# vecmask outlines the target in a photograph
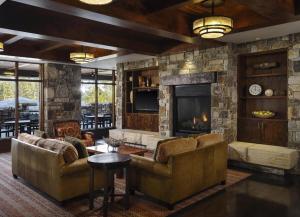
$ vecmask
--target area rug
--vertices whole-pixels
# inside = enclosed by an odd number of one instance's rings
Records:
[[[0,154],[0,216],[5,217],[66,217],[70,216],[87,217],[101,216],[101,212],[100,208],[102,204],[102,200],[99,196],[95,201],[95,210],[89,210],[88,205],[88,198],[83,198],[77,199],[67,202],[65,206],[63,207],[58,206],[46,197],[24,184],[22,180],[20,179],[15,180],[11,174],[11,158],[9,153],[7,154]],[[251,174],[228,169],[227,178],[227,184],[224,186],[219,185],[202,192],[176,205],[173,211],[171,211],[166,208],[151,201],[139,194],[131,197],[131,206],[129,210],[125,211],[120,200],[118,200],[109,207],[109,216],[114,217],[165,217],[174,214],[179,211],[195,204],[203,199],[208,197],[230,186],[248,178]],[[117,193],[122,193],[124,188],[124,184],[123,180],[117,179],[115,185]]]

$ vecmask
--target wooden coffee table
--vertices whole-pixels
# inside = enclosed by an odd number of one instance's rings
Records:
[[[144,154],[148,151],[145,149],[139,148],[126,145],[121,145],[118,149],[118,153],[126,155],[134,154],[135,155],[144,156]],[[112,148],[108,147],[108,145],[104,143],[100,145],[87,147],[87,150],[90,155],[97,154],[106,153],[110,153],[108,152],[112,151]]]

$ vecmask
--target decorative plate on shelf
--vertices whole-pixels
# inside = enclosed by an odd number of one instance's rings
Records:
[[[271,111],[253,111],[252,113],[254,117],[268,119],[266,118],[271,118],[275,116],[275,113]]]
[[[262,92],[262,86],[258,84],[252,84],[249,88],[249,92],[251,95],[256,96],[260,95]]]

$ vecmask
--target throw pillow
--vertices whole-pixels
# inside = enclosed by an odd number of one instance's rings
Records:
[[[33,145],[37,145],[37,144],[41,139],[42,141],[42,138],[34,135],[32,135],[25,133],[21,133],[20,135],[19,133],[18,140],[19,140],[27,143]]]
[[[66,136],[65,139],[65,141],[73,145],[76,149],[78,153],[79,159],[88,157],[88,153],[86,149],[85,144],[79,139],[74,137],[68,136]]]
[[[38,146],[45,149],[50,150],[57,153],[62,155],[64,159],[65,163],[69,164],[74,162],[74,161],[78,160],[78,153],[74,146],[71,144],[67,142],[54,139],[43,139],[38,142],[37,145]]]

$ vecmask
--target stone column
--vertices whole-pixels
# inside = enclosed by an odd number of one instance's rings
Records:
[[[81,85],[81,69],[79,66],[75,66],[49,63],[45,65],[44,87],[45,95],[45,131],[51,136],[53,136],[53,124],[55,121],[70,120],[81,120],[81,93],[80,89]]]

